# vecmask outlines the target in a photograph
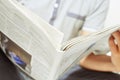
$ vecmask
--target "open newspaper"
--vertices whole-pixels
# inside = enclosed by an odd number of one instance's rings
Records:
[[[26,74],[34,80],[56,80],[67,70],[72,66],[79,62],[79,60],[83,57],[88,55],[93,51],[101,51],[97,47],[101,45],[102,45],[103,48],[103,44],[98,42],[103,42],[104,42],[106,46],[107,42],[107,41],[111,33],[120,28],[120,26],[111,27],[107,28],[95,33],[91,34],[87,36],[79,37],[72,39],[69,41],[62,43],[61,44],[63,37],[63,33],[59,31],[53,27],[36,15],[18,3],[14,0],[0,0],[0,44],[1,48],[9,59],[20,69]]]

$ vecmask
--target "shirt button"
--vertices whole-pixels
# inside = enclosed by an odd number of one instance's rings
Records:
[[[58,8],[58,4],[57,3],[53,5],[55,6],[53,7]]]

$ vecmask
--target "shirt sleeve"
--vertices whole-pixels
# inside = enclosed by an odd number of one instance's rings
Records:
[[[82,29],[84,30],[91,31],[89,32],[93,31],[92,32],[95,31],[99,30],[104,27],[104,23],[106,18],[109,6],[109,0],[96,0],[95,3],[94,3],[91,5],[89,5],[93,7],[90,7],[89,12],[87,16]]]

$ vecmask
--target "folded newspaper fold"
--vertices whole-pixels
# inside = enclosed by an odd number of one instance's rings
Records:
[[[102,47],[104,43],[99,43],[101,42],[105,42],[106,47],[107,46],[106,44],[110,34],[116,30],[120,28],[120,26],[110,27],[106,29],[104,29],[100,31],[87,36],[75,38],[62,44],[61,44],[63,37],[63,33],[54,28],[46,22],[17,2],[14,0],[0,0],[0,45],[2,49],[5,53],[8,58],[18,67],[26,74],[34,80],[55,80],[67,70],[72,66],[78,62],[82,57],[87,56],[90,52],[95,51],[100,51],[98,50],[100,49],[95,47],[102,45]],[[103,39],[107,41],[102,41]],[[105,48],[103,47],[103,49],[107,49]]]

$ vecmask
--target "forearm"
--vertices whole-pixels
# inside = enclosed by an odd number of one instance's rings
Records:
[[[98,55],[90,54],[89,56],[85,58],[80,61],[80,65],[85,68],[98,71],[104,71],[107,72],[105,71],[110,72],[117,71],[118,72],[115,66],[112,64],[110,56],[102,55]]]
[[[84,36],[89,34],[92,33],[93,33],[93,31],[81,30],[80,29],[79,35],[80,35]]]

